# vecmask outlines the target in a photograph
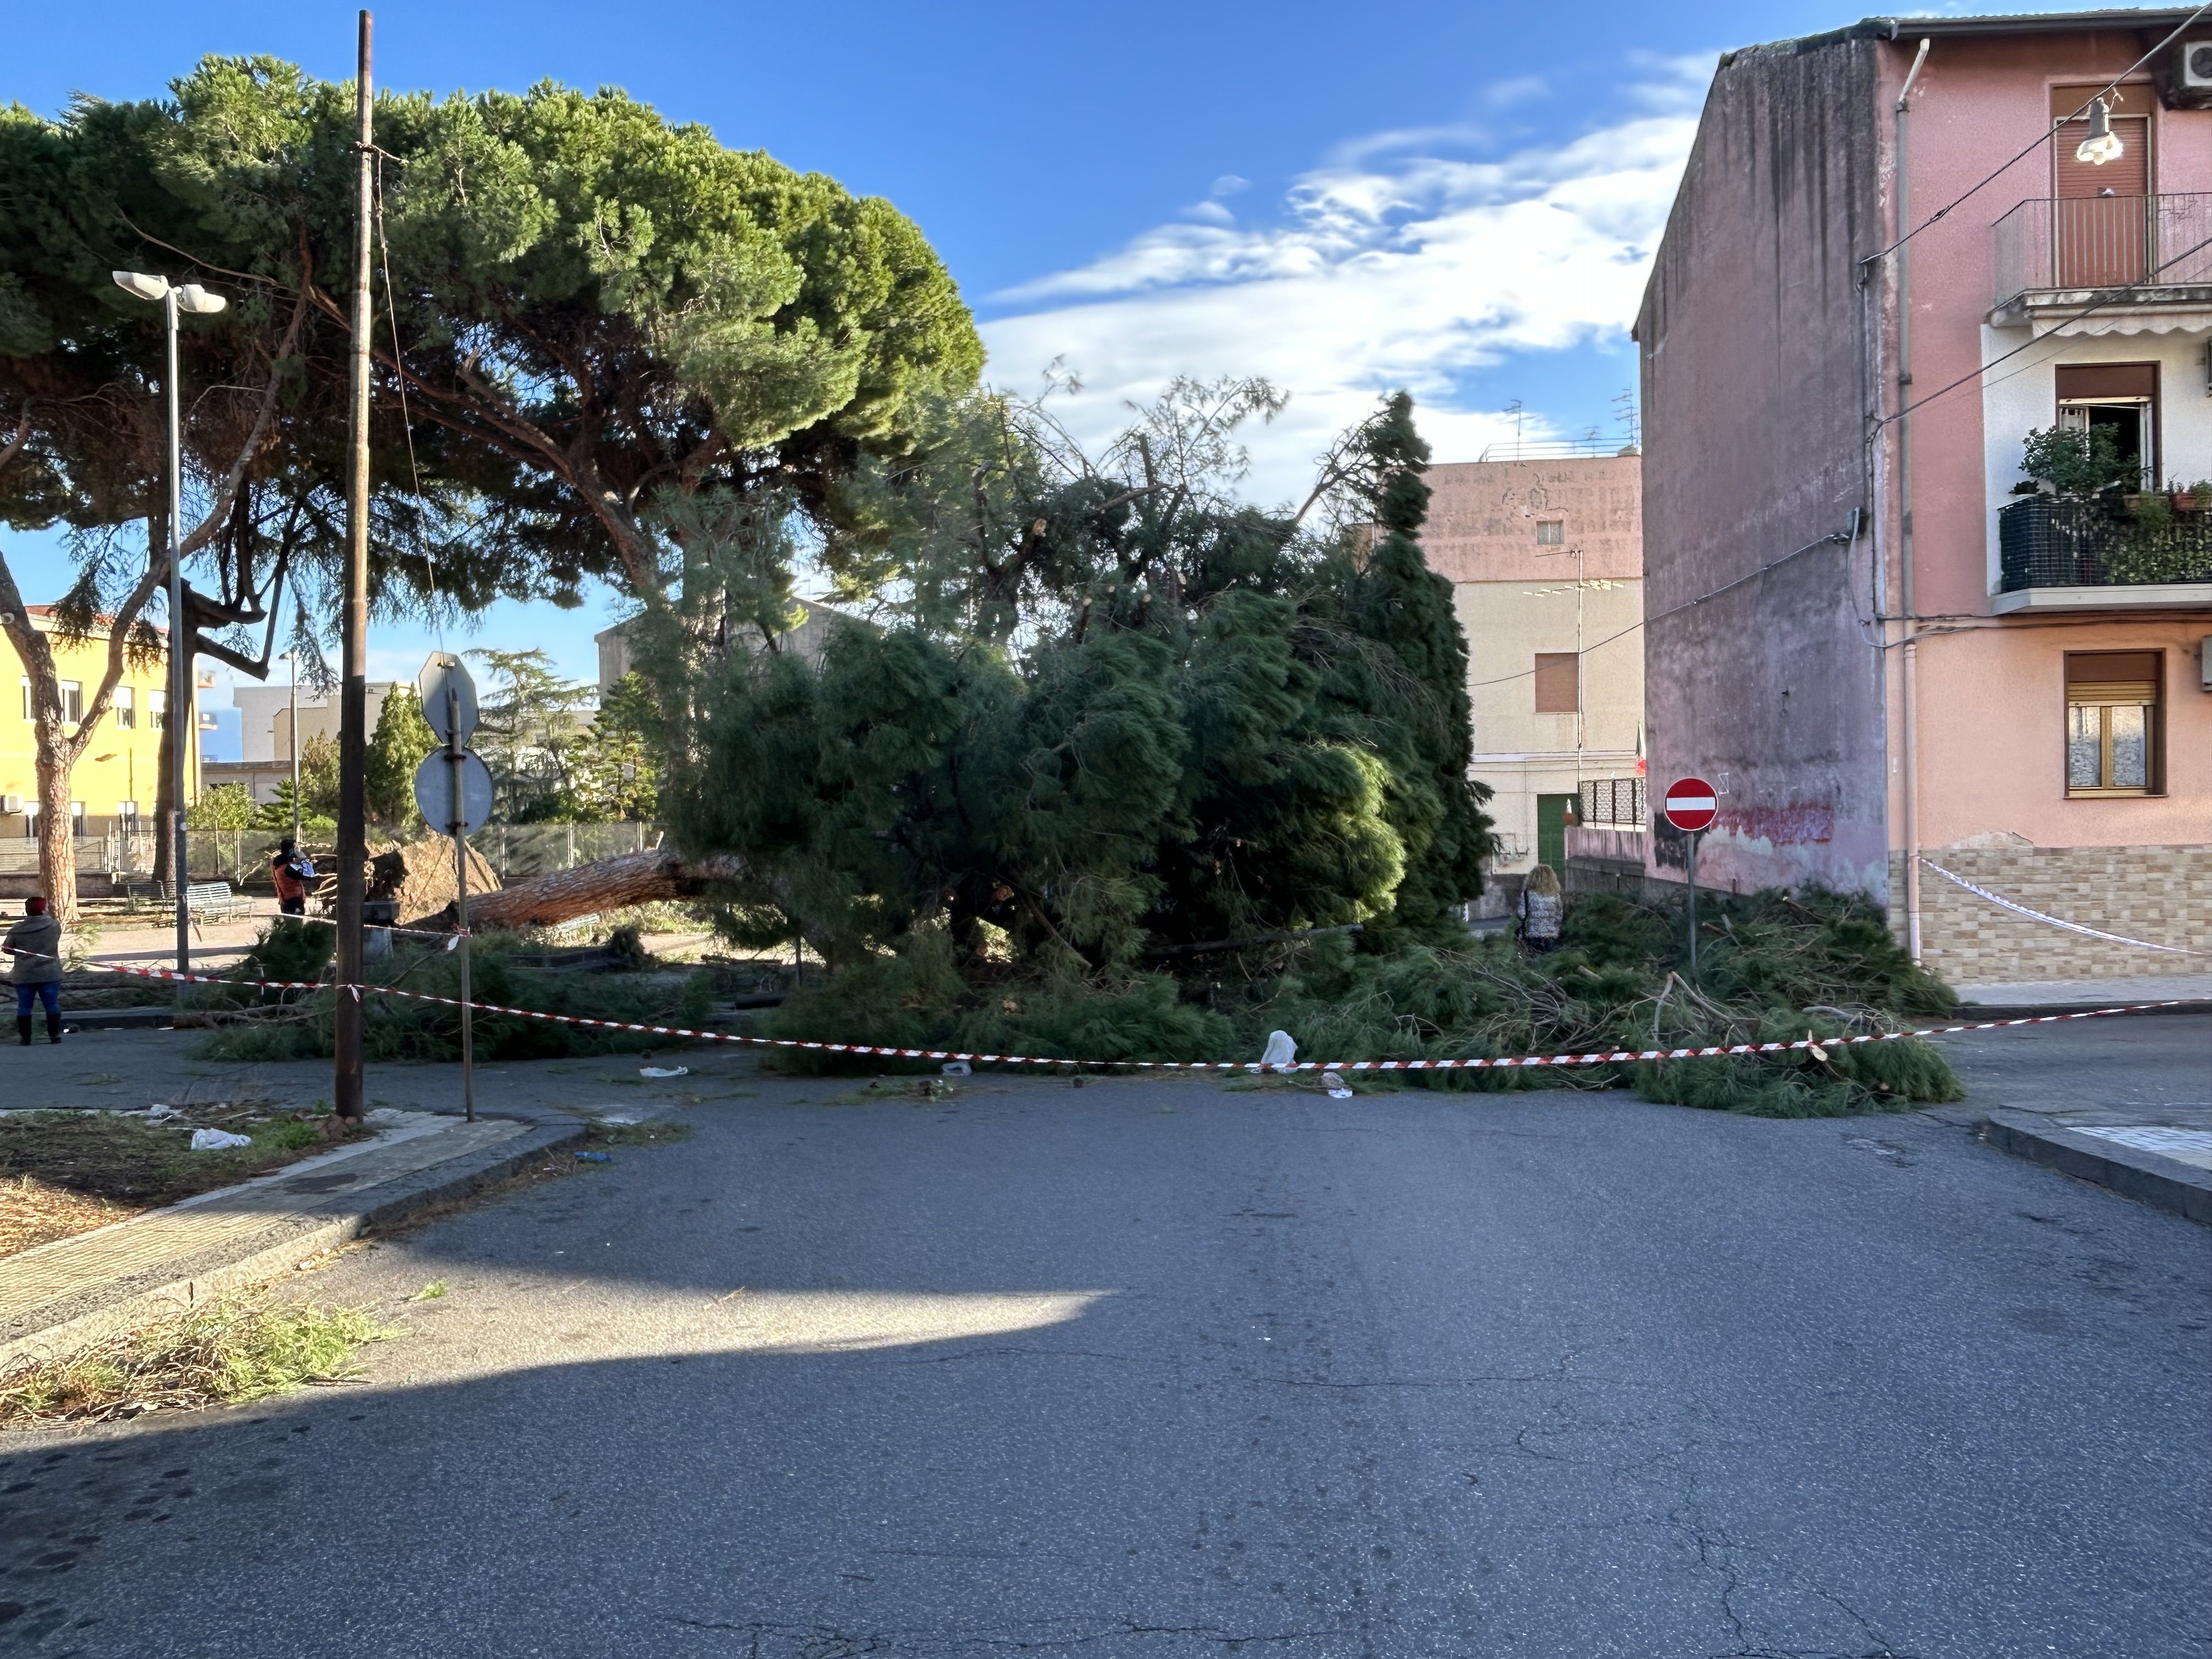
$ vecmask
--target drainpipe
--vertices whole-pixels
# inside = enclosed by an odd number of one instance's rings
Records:
[[[1905,872],[1907,942],[1911,957],[1917,963],[1922,960],[1922,924],[1917,749],[1917,657],[1911,442],[1911,335],[1910,245],[1896,249],[1894,281],[1899,308],[1897,459],[1896,470],[1899,520],[1899,599],[1904,636],[1902,653],[1902,791],[1907,860]],[[1898,236],[1910,232],[1909,99],[1929,52],[1930,39],[1923,38],[1893,109]]]

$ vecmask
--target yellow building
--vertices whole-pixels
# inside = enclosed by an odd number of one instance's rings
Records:
[[[145,666],[127,661],[107,714],[72,772],[72,811],[80,837],[152,830],[161,732],[167,716],[166,653]],[[0,683],[13,682],[20,690],[0,708],[0,840],[35,837],[38,802],[35,744],[29,676],[10,641],[0,635]],[[73,719],[94,696],[106,672],[108,642],[104,632],[81,641],[58,638],[52,606],[27,606],[31,624],[52,641],[65,713]],[[188,794],[196,797],[198,787],[198,744],[190,744]]]

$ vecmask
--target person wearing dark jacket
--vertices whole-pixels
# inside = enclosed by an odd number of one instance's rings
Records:
[[[25,914],[0,942],[0,950],[10,954],[13,963],[10,978],[16,990],[17,1028],[21,1042],[27,1047],[32,1042],[33,1001],[43,1001],[49,1041],[58,1043],[63,1032],[58,996],[63,968],[61,958],[62,933],[58,921],[49,914],[46,899],[35,896],[25,900]]]

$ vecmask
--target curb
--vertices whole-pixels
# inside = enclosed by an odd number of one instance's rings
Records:
[[[2212,1226],[2212,1172],[2060,1126],[2036,1115],[2002,1109],[1990,1113],[1984,1121],[1983,1138],[2001,1151],[2033,1161],[2204,1225]]]
[[[0,1325],[0,1376],[191,1308],[222,1291],[273,1277],[307,1257],[401,1221],[430,1206],[460,1199],[517,1172],[536,1158],[583,1145],[587,1131],[580,1122],[532,1127],[514,1139],[380,1182],[327,1203],[272,1215],[268,1227],[189,1256],[173,1258],[63,1301],[31,1310],[13,1329]]]
[[[1998,1004],[1971,1003],[1958,1005],[1954,1017],[1961,1020],[1999,1020],[2025,1018],[2045,1018],[2096,1012],[2111,1006],[2108,1000],[2076,1001],[2027,1004]],[[2212,1010],[2212,1004],[2183,1000],[2179,1006],[2148,1006],[2130,1009],[2128,1017],[2182,1015],[2201,1015]]]

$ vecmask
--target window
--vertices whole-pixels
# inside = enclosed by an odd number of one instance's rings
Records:
[[[117,828],[126,835],[134,835],[137,832],[139,808],[136,800],[124,800],[117,804]]]
[[[136,722],[135,691],[130,686],[118,686],[114,690],[112,702],[113,717],[116,727],[122,730],[135,729]]]
[[[2069,289],[2134,285],[2153,276],[2151,257],[2159,235],[2151,198],[2154,88],[2144,83],[2128,83],[2112,88],[2091,82],[2055,85],[2051,90],[2050,114],[2064,124],[2052,144],[2053,246],[2057,286]],[[2066,120],[2098,95],[2107,99],[2113,132],[2123,143],[2122,154],[2100,165],[2078,160],[2077,149],[2089,126],[2087,119]]]
[[[2159,688],[2162,681],[2162,653],[2069,653],[2065,659],[2067,707],[2067,793],[2073,798],[2162,793]]]
[[[2057,371],[2057,423],[2065,428],[2110,432],[2118,454],[2148,481],[2159,477],[2159,366],[2154,362],[2059,365]]]
[[[80,839],[83,838],[86,831],[85,818],[85,804],[81,801],[73,801],[70,805],[72,836]]]
[[[1534,713],[1574,714],[1579,709],[1578,656],[1574,653],[1534,654]]]
[[[80,682],[61,681],[58,685],[63,718],[65,723],[75,724],[82,721],[83,708],[82,688]],[[20,682],[21,687],[22,717],[27,722],[34,718],[31,683],[27,677],[22,677]]]
[[[153,690],[149,691],[149,729],[156,732],[163,730],[166,723],[167,692],[160,690]]]
[[[1537,520],[1535,526],[1535,538],[1539,545],[1564,545],[1564,520],[1553,519]]]

